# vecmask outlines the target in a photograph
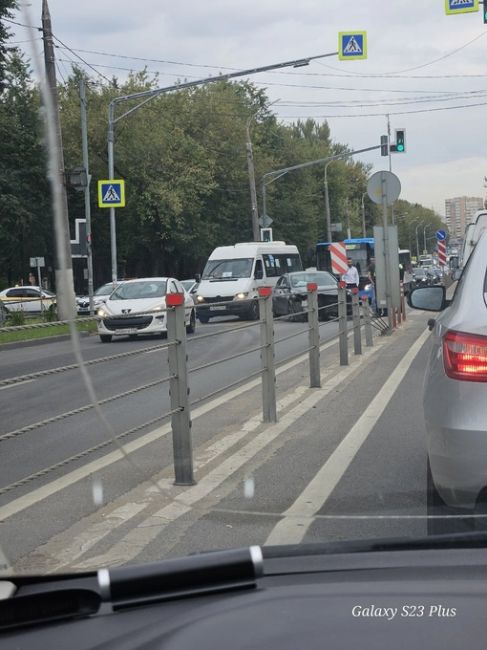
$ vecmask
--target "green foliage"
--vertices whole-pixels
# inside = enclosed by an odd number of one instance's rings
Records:
[[[25,324],[25,315],[23,310],[19,310],[17,311],[13,311],[8,313],[7,325],[11,326],[21,326]]]
[[[251,137],[260,210],[264,173],[348,151],[347,146],[333,141],[328,124],[308,120],[287,125],[277,122],[265,93],[249,82],[230,83],[217,80],[211,84],[157,96],[115,123],[115,177],[127,180],[127,206],[117,211],[118,277],[171,274],[184,279],[200,271],[213,247],[252,239],[251,209],[247,160],[247,131]],[[44,256],[49,267],[53,258],[50,203],[37,91],[31,84],[29,69],[15,52],[7,57],[5,90],[0,96],[0,136],[3,146],[0,162],[0,275],[10,286],[28,273],[28,256]],[[326,238],[323,164],[288,173],[267,185],[267,212],[273,219],[274,238],[298,244],[307,265],[313,263],[315,243]],[[95,287],[110,279],[110,237],[108,211],[97,207],[97,180],[107,178],[107,117],[110,102],[117,97],[158,87],[158,80],[142,71],[112,85],[100,85],[85,77],[87,92]],[[369,167],[350,159],[332,162],[328,167],[328,183],[332,221],[342,222],[345,236],[348,225],[352,236],[361,236],[363,202],[368,236],[381,211],[365,196]],[[81,165],[79,80],[84,73],[78,70],[58,88],[66,171]],[[68,188],[70,222],[84,217],[84,195]],[[117,105],[116,117],[137,106],[137,99]],[[410,232],[400,230],[401,246]],[[86,262],[74,260],[75,266],[80,272]],[[78,291],[87,291],[79,284]]]

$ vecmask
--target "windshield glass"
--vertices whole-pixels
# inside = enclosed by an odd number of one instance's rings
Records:
[[[305,272],[301,273],[294,273],[289,275],[290,281],[293,288],[306,286],[309,283],[315,283],[320,287],[336,287],[337,283],[336,279],[331,274],[324,272]]]
[[[108,283],[108,284],[103,285],[97,289],[94,293],[95,296],[102,296],[111,294],[114,289],[117,285],[116,285],[112,283]]]
[[[220,279],[243,278],[250,277],[252,269],[253,258],[240,258],[238,259],[216,260],[209,260],[206,265],[203,272],[202,279]]]
[[[144,299],[159,298],[164,297],[166,293],[166,281],[145,281],[143,282],[127,282],[118,287],[113,293],[110,298],[111,301]]]
[[[254,545],[280,547],[358,540],[429,538],[441,532],[487,531],[486,301],[487,233],[472,248],[466,232],[485,207],[479,173],[485,166],[483,84],[485,43],[477,38],[482,11],[446,16],[444,0],[418,3],[374,0],[354,5],[338,0],[296,2],[119,2],[44,0],[3,0],[0,11],[0,574],[49,575],[152,562],[209,551]],[[471,252],[456,295],[457,277],[448,268],[448,256],[465,245]],[[40,285],[50,293],[33,295]]]

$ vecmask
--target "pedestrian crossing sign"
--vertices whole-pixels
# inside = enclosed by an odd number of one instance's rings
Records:
[[[98,206],[102,208],[117,207],[125,207],[125,180],[98,180]]]
[[[448,15],[453,15],[461,13],[476,12],[479,10],[479,0],[445,0],[445,13]]]
[[[367,33],[364,31],[359,31],[357,32],[339,32],[338,55],[340,60],[361,59],[367,59]]]

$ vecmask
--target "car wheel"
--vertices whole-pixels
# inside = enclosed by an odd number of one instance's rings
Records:
[[[196,318],[194,310],[192,310],[190,315],[190,319],[189,323],[186,327],[186,331],[189,335],[190,334],[194,333],[196,328]]]
[[[300,312],[300,311],[296,302],[290,299],[289,298],[287,307],[288,309],[288,313],[290,316],[289,320],[291,321],[295,321],[300,320],[300,317],[296,315]],[[305,318],[308,315],[304,315]]]
[[[249,320],[258,320],[260,316],[259,306],[259,302],[257,300],[253,300],[251,303],[248,314],[249,314]]]
[[[112,335],[107,335],[101,334],[100,337],[101,342],[104,343],[111,343],[112,341]]]
[[[205,315],[198,315],[198,320],[199,318],[200,323],[205,324],[207,324],[209,321],[209,317]]]

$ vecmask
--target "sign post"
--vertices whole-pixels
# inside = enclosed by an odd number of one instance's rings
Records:
[[[391,172],[385,171],[378,171],[369,180],[367,186],[368,195],[371,200],[377,204],[382,204],[383,210],[383,241],[385,298],[387,309],[389,332],[393,330],[393,279],[391,275],[393,270],[391,266],[391,253],[389,239],[389,232],[387,210],[388,206],[392,205],[400,195],[401,185],[398,177]],[[376,254],[376,265],[380,261]],[[399,274],[399,269],[397,264],[397,274]],[[398,280],[398,290],[399,288],[399,278]]]
[[[115,214],[115,208],[120,207],[125,207],[125,180],[120,180],[111,179],[107,180],[98,180],[98,206],[101,208],[110,208],[110,214],[111,253],[112,271],[112,281],[116,282],[118,274],[117,267],[116,227]]]
[[[41,279],[41,267],[45,267],[45,261],[44,257],[34,257],[30,259],[30,267],[36,267],[37,271],[38,284],[40,292],[40,299],[41,315],[43,311],[43,306],[42,293],[43,289]]]

